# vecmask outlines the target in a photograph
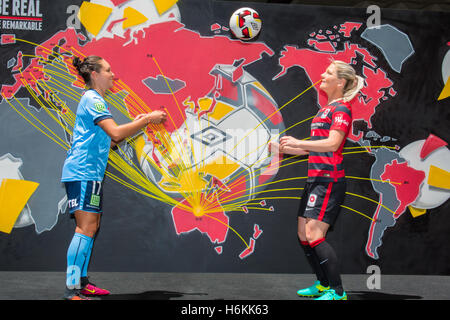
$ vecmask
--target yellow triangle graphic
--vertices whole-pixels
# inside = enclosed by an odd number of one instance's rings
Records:
[[[3,179],[0,188],[0,231],[7,233],[10,233],[19,215],[25,206],[31,196],[39,185],[39,183],[30,181],[11,179]]]
[[[217,102],[215,106],[213,112],[210,113],[210,117],[214,119],[219,120],[221,119],[229,113],[234,110],[234,108],[227,104],[221,102]]]
[[[178,0],[153,0],[154,3],[159,15],[161,15],[164,13],[178,2]]]
[[[99,33],[102,27],[108,18],[112,11],[112,8],[97,4],[84,1],[81,6],[78,15],[80,21],[89,33],[93,34],[95,37]]]
[[[430,165],[430,168],[428,178],[428,184],[431,186],[444,189],[450,189],[450,172],[447,171],[432,165]]]
[[[413,207],[412,206],[408,206],[409,209],[411,214],[413,217],[414,218],[415,218],[426,213],[426,209],[422,209]]]
[[[127,18],[126,19],[123,23],[123,29],[124,29],[138,25],[147,21],[148,19],[147,17],[142,14],[138,11],[131,7],[128,7],[124,9],[124,13],[123,18]]]
[[[141,159],[142,156],[144,152],[144,149],[143,151],[145,144],[145,139],[143,136],[139,136],[135,139],[134,140],[135,148],[137,159]]]
[[[450,75],[439,97],[438,96],[438,100],[441,100],[450,96]]]
[[[221,180],[222,180],[229,176],[239,168],[239,164],[224,155],[219,155],[211,162],[206,165],[202,170],[204,172],[214,176]]]

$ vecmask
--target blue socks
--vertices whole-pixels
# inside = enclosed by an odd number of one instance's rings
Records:
[[[81,277],[87,277],[87,272],[90,259],[93,245],[94,241],[94,238],[89,238],[91,239],[87,255],[86,260],[83,267],[81,274]]]
[[[68,289],[81,289],[80,280],[81,276],[86,276],[93,243],[93,238],[87,236],[79,233],[75,233],[69,246],[67,253],[67,266],[66,281],[66,285]]]

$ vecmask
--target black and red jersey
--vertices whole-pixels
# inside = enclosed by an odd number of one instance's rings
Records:
[[[320,109],[316,116],[313,118],[311,126],[311,135],[310,140],[314,141],[328,138],[330,130],[340,130],[345,132],[345,137],[336,152],[309,152],[308,167],[308,182],[335,182],[345,180],[345,175],[344,168],[342,163],[343,159],[342,151],[347,137],[351,128],[352,120],[351,106],[346,102],[338,101],[330,104]]]

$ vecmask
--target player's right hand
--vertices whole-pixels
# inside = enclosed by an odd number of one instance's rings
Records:
[[[161,110],[156,110],[148,114],[149,118],[149,122],[153,124],[157,124],[161,123],[165,121],[167,117],[167,113],[165,111]]]

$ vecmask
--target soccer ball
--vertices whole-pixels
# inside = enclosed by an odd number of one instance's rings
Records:
[[[161,138],[161,140],[171,140],[170,148],[166,149],[153,141],[140,141],[136,150],[140,166],[145,175],[162,191],[174,199],[181,200],[195,194],[198,199],[203,198],[214,199],[218,203],[225,202],[229,209],[235,202],[238,206],[255,197],[275,176],[278,170],[279,156],[269,153],[268,142],[272,139],[278,139],[278,135],[284,131],[284,124],[276,103],[264,87],[245,70],[238,79],[232,77],[238,71],[235,66],[217,64],[210,74],[216,78],[216,85],[207,95],[199,100],[197,106],[188,102],[185,109],[186,119],[183,125],[170,134],[171,138]],[[214,187],[218,189],[216,198],[212,197]]]
[[[235,37],[244,40],[249,40],[255,38],[259,33],[261,29],[262,22],[260,18],[258,13],[252,8],[245,7],[237,10],[231,15],[229,25],[231,30]]]

